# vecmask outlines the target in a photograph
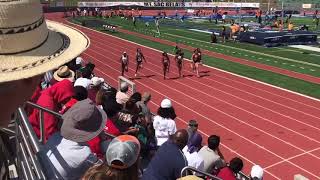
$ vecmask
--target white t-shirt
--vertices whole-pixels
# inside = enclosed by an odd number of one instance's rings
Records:
[[[176,124],[174,120],[170,119],[165,119],[157,115],[157,116],[154,117],[153,126],[155,130],[155,136],[157,140],[157,145],[160,146],[165,142],[168,140],[169,136],[173,134],[177,131],[176,126]]]
[[[203,171],[204,169],[204,161],[202,157],[197,153],[199,152],[195,152],[191,153],[187,151],[189,147],[185,146],[182,151],[183,151],[184,154],[188,162],[188,166],[190,166],[196,168],[198,170]]]
[[[218,153],[214,151],[207,146],[203,146],[198,153],[204,160],[204,171],[208,173],[212,173],[213,168],[215,167],[220,168],[224,166],[225,164],[224,160],[222,160]]]
[[[122,55],[122,56],[121,60],[122,58],[122,63],[125,64],[127,64],[128,60],[128,56],[126,56]]]

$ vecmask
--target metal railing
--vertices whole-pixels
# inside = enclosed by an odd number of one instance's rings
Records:
[[[40,162],[40,150],[42,149],[42,145],[36,135],[29,121],[24,109],[20,108],[18,110],[18,116],[16,120],[16,151],[17,159],[16,163],[19,179],[34,180],[38,179],[43,180],[48,179],[45,175],[44,170]]]
[[[189,173],[190,171],[194,173],[195,174],[197,174],[197,176],[204,177],[206,177],[206,179],[215,180],[223,180],[219,178],[218,177],[213,175],[199,170],[195,168],[190,166],[188,166],[184,167],[181,171],[181,177],[183,177],[189,175]]]

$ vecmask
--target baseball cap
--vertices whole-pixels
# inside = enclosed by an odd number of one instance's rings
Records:
[[[171,108],[172,106],[172,104],[170,100],[168,99],[163,99],[161,103],[161,108]]]
[[[137,160],[139,156],[140,152],[140,145],[139,141],[136,137],[129,135],[122,135],[113,139],[110,143],[106,152],[106,159],[108,166],[119,169],[124,169],[128,168],[134,164]]]
[[[93,86],[97,86],[104,82],[104,79],[102,78],[97,77],[93,77],[92,79],[91,77],[91,83]]]
[[[86,78],[79,78],[75,81],[74,86],[81,86],[87,89],[89,88],[91,82],[92,81]]]
[[[264,174],[262,167],[258,165],[254,165],[251,170],[251,173],[250,174],[252,178],[258,178],[260,180],[264,179],[263,178],[263,172]]]

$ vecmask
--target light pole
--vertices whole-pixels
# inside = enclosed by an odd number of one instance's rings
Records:
[[[281,14],[281,29],[279,30],[283,31],[284,27],[284,0],[278,0],[281,1],[282,6],[281,4],[282,7]]]

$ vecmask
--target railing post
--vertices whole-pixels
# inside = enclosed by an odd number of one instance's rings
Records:
[[[45,132],[44,119],[44,115],[42,110],[40,109],[39,110],[40,127],[40,141],[43,145],[45,142]]]

